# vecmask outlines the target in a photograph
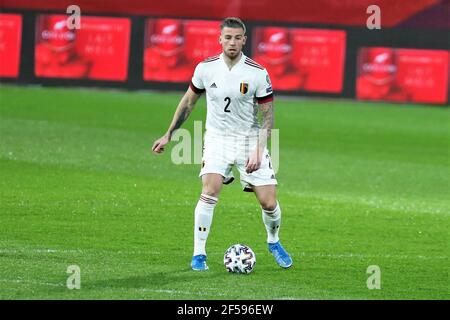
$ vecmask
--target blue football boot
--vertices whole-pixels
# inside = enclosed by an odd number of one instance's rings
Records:
[[[275,243],[268,243],[268,247],[270,252],[271,252],[275,259],[275,260],[280,267],[285,268],[289,268],[292,264],[293,263],[292,259],[285,249],[283,247],[279,241]]]
[[[206,255],[197,255],[192,257],[191,266],[192,269],[196,271],[203,271],[208,270],[208,267],[206,263]]]

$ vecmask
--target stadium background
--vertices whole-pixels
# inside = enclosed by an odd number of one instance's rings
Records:
[[[448,55],[449,1],[354,0],[278,1],[226,1],[77,1],[82,13],[82,29],[72,34],[60,22],[70,1],[48,1],[1,0],[0,25],[0,299],[448,299],[449,187]],[[225,187],[216,210],[208,246],[209,271],[201,274],[191,272],[193,211],[199,195],[198,165],[174,165],[170,160],[171,145],[161,157],[150,154],[151,143],[165,131],[183,91],[187,89],[193,61],[213,52],[217,23],[225,16],[241,16],[247,24],[250,38],[244,52],[270,66],[276,93],[276,127],[280,129],[279,199],[283,209],[282,240],[294,258],[294,266],[285,272],[276,266],[266,247],[260,211],[251,194],[240,192],[238,183]],[[243,241],[258,255],[254,273],[243,277],[227,274],[222,263],[223,253],[230,244]],[[380,5],[382,30],[366,29],[367,5]],[[81,290],[69,290],[66,286],[68,265],[81,267]],[[369,290],[367,267],[373,265],[381,267],[381,290]],[[193,121],[206,117],[204,97],[183,127],[192,132]]]
[[[250,41],[244,50],[246,54],[265,65],[274,78],[274,89],[290,95],[337,97],[440,104],[445,105],[448,101],[448,1],[429,0],[413,1],[377,1],[382,13],[382,30],[367,30],[366,23],[369,14],[365,13],[371,1],[340,1],[323,0],[312,3],[307,1],[281,1],[273,11],[270,1],[233,1],[229,3],[194,1],[157,3],[137,1],[78,1],[85,24],[78,36],[72,30],[59,30],[60,35],[66,32],[75,36],[64,43],[42,38],[43,31],[52,34],[51,29],[58,20],[44,15],[65,13],[70,1],[6,1],[2,1],[2,68],[0,74],[3,82],[52,85],[103,86],[136,89],[184,89],[193,65],[207,56],[216,54],[219,49],[214,31],[223,14],[240,16],[247,22]],[[60,49],[70,42],[78,42],[74,50],[78,56],[60,63],[57,69],[43,74],[39,71],[44,59],[58,60],[57,55],[69,54]],[[198,40],[202,28],[211,34],[202,36],[205,40]],[[376,57],[385,54],[389,57],[380,63]],[[41,49],[52,47],[55,57]],[[200,46],[206,48],[201,52],[193,52]],[[113,31],[113,25],[123,26]],[[91,70],[83,72],[83,65]],[[172,26],[171,34],[166,30]],[[163,70],[164,65],[172,66]]]

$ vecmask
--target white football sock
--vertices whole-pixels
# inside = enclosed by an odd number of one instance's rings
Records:
[[[281,210],[278,202],[277,200],[277,205],[275,209],[272,211],[262,210],[262,216],[263,220],[267,233],[267,242],[270,243],[275,243],[279,241],[279,230],[281,222]]]
[[[206,251],[205,248],[207,239],[209,234],[210,228],[212,222],[214,209],[217,203],[218,199],[214,197],[202,193],[195,209],[195,215],[194,238],[194,251],[193,255],[206,255]]]

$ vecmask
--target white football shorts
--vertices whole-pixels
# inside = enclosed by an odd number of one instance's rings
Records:
[[[238,169],[240,176],[240,181],[244,191],[252,192],[252,186],[277,185],[277,181],[275,175],[268,150],[265,148],[260,168],[252,173],[247,173],[245,165],[251,151],[253,151],[257,143],[257,137],[229,136],[224,136],[206,132],[204,138],[202,166],[199,176],[200,177],[208,173],[215,173],[223,176],[225,181],[234,178],[232,168],[234,165]]]

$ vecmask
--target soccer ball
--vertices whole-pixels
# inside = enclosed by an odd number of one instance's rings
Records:
[[[235,244],[228,248],[224,256],[224,264],[228,272],[234,273],[238,273],[247,274],[253,271],[256,262],[256,258],[255,254],[250,247],[242,244]]]

